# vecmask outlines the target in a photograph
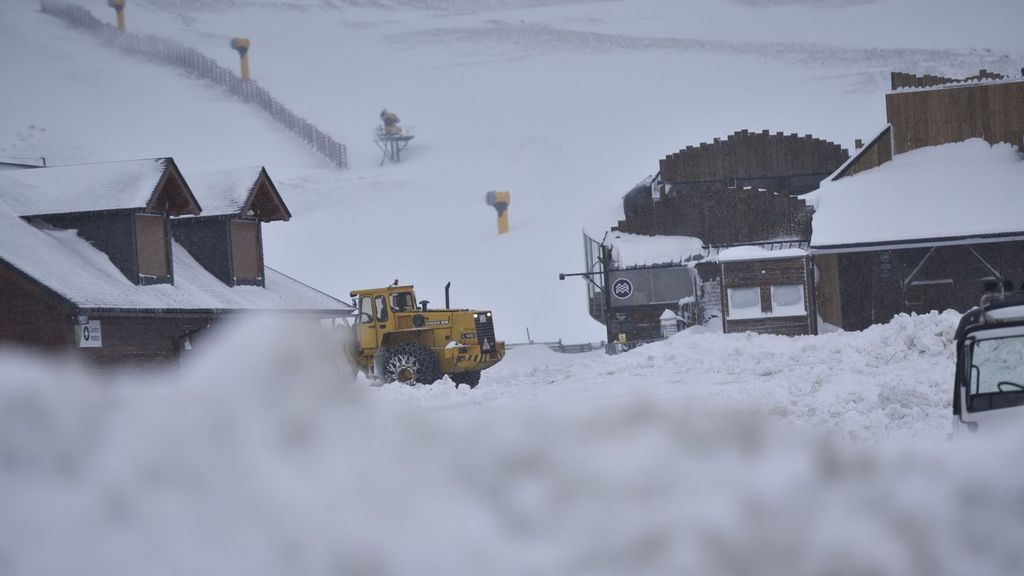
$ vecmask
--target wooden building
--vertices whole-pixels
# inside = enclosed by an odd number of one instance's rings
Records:
[[[811,250],[818,276],[817,303],[823,322],[851,331],[887,321],[899,313],[952,309],[963,311],[978,303],[986,282],[1008,280],[1018,284],[1024,280],[1024,168],[1019,149],[1024,137],[1024,80],[1013,80],[982,70],[977,76],[961,79],[892,73],[892,92],[886,95],[887,125],[811,195],[815,204]]]
[[[805,251],[795,248],[771,251],[755,247],[738,247],[722,251],[715,259],[718,263],[723,331],[727,333],[746,331],[786,335],[814,334],[818,331],[814,306],[813,275],[809,256]]]
[[[70,350],[95,362],[144,364],[174,360],[192,344],[192,337],[226,314],[258,310],[280,310],[316,319],[346,315],[350,306],[263,265],[258,221],[287,219],[287,209],[264,170],[256,169],[248,185],[235,179],[229,199],[217,211],[217,195],[205,189],[196,195],[171,158],[5,171],[0,176],[0,342],[51,350]],[[200,198],[209,197],[216,213],[203,216]],[[213,222],[208,227],[191,223]]]
[[[849,159],[847,151],[836,144],[807,135],[742,131],[712,142],[686,148],[661,160],[659,174],[646,180],[629,192],[623,200],[624,219],[609,233],[696,238],[703,248],[702,255],[680,254],[678,262],[686,259],[696,310],[680,310],[684,316],[705,320],[720,316],[725,332],[753,330],[771,333],[794,334],[815,334],[811,277],[806,271],[810,261],[804,251],[796,258],[789,251],[806,249],[811,239],[813,209],[798,195],[811,191]],[[633,330],[627,337],[646,338],[657,333],[659,313],[665,308],[619,306],[612,318],[613,323],[621,316],[630,321],[615,323]],[[730,318],[728,278],[739,283],[730,288],[746,293],[756,289],[764,293],[765,308],[755,316]],[[778,315],[772,305],[773,286],[784,286],[778,282],[753,285],[741,283],[783,278],[788,282],[780,291],[804,294],[802,314]],[[716,258],[719,253],[738,247],[757,257],[727,265]],[[725,271],[757,268],[757,278],[743,280],[744,274],[729,275]],[[621,274],[622,264],[611,259],[609,280]],[[668,263],[658,263],[651,268],[663,268]]]
[[[1016,148],[1006,143],[993,146],[979,139],[901,153],[882,168],[860,172],[856,176],[823,183],[818,195],[811,248],[818,273],[817,296],[821,318],[832,326],[853,330],[888,321],[897,313],[952,309],[965,311],[979,302],[986,282],[1008,280],[1018,284],[1024,280],[1024,162]]]

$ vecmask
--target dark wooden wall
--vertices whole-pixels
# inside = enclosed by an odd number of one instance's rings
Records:
[[[810,241],[812,210],[802,199],[762,190],[721,188],[713,190],[691,190],[667,195],[657,201],[650,199],[644,204],[634,202],[625,220],[619,222],[617,229],[626,232],[648,235],[679,235],[700,238],[708,245],[721,246],[752,244],[775,241]]]
[[[886,94],[887,118],[893,129],[896,154],[923,147],[961,141],[971,138],[982,138],[992,144],[1006,142],[1020,146],[1024,137],[1024,81],[1016,81],[948,87]]]
[[[200,331],[208,327],[212,320],[208,317],[140,316],[89,316],[93,320],[100,320],[102,328],[103,347],[99,348],[80,348],[79,353],[88,360],[103,364],[132,365],[159,365],[175,361],[180,351],[182,338],[190,333]]]
[[[814,175],[819,176],[811,189],[788,192],[784,190],[775,191],[797,194],[812,190],[820,180],[830,174],[848,158],[848,153],[839,145],[807,135],[760,132],[750,132],[743,130],[730,135],[725,139],[688,147],[663,159],[660,163],[661,177],[665,183],[723,181],[734,179],[788,177],[803,175]]]
[[[231,263],[229,225],[230,219],[222,217],[201,217],[197,218],[176,218],[171,220],[171,228],[174,239],[198,262],[211,274],[227,285],[233,285],[231,269]]]
[[[994,277],[993,267],[1001,278],[1012,281],[1016,287],[1024,281],[1024,241],[977,244],[893,250],[882,250],[814,256],[819,278],[817,291],[822,318],[827,322],[847,330],[861,330],[873,324],[886,322],[899,313],[922,313],[952,309],[963,312],[977,304],[984,292],[984,282]]]
[[[58,228],[77,230],[78,235],[106,254],[117,268],[133,283],[139,284],[139,273],[134,224],[134,213],[130,211],[113,211],[109,212],[49,216],[43,217],[46,222]]]
[[[74,333],[70,318],[73,313],[73,308],[60,297],[29,278],[5,262],[0,261],[0,342],[4,343],[47,348],[66,348],[74,345]]]
[[[808,258],[793,258],[735,262],[722,262],[721,267],[721,309],[723,313],[723,328],[726,333],[749,331],[761,333],[788,335],[816,334],[816,316],[810,270],[810,262]],[[731,288],[750,287],[760,287],[761,304],[763,312],[771,310],[771,285],[803,285],[804,301],[807,312],[804,316],[755,318],[728,320],[729,307],[727,290]]]

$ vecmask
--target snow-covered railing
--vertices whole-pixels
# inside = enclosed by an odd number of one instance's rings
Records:
[[[41,11],[47,14],[62,19],[73,27],[87,32],[120,51],[135,56],[140,56],[159,63],[174,66],[184,70],[193,76],[216,83],[244,101],[262,108],[270,117],[304,140],[313,148],[341,168],[347,168],[347,148],[305,119],[291,111],[253,80],[246,80],[197,50],[171,40],[151,35],[142,35],[119,32],[116,26],[101,21],[86,8],[61,0],[41,0]]]
[[[581,344],[564,344],[560,339],[556,342],[537,342],[507,343],[506,348],[513,348],[534,345],[545,346],[555,352],[564,353],[583,353],[598,350],[602,350],[606,347],[604,341],[596,343],[589,342],[585,342]]]

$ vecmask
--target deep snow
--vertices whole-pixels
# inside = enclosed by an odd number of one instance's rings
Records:
[[[150,375],[145,386],[127,375],[92,372],[82,366],[5,353],[0,365],[0,572],[11,575],[148,573],[153,574],[665,574],[896,575],[1021,574],[1024,488],[1017,437],[994,434],[947,443],[954,314],[908,317],[859,333],[797,338],[688,332],[616,357],[557,355],[541,348],[515,348],[472,392],[443,381],[431,386],[367,386],[335,363],[328,338],[270,318],[248,318],[187,360],[181,375]]]

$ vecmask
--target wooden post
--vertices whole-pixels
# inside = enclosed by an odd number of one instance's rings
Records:
[[[240,56],[241,76],[243,80],[250,80],[248,54],[248,50],[250,46],[250,40],[247,38],[232,38],[230,44],[231,48],[239,52]]]

